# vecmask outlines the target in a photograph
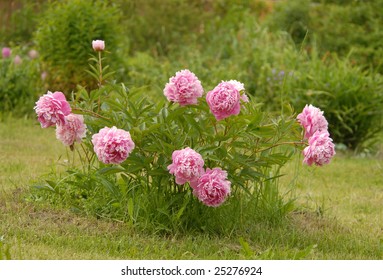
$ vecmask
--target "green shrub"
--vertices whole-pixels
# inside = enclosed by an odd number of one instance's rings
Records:
[[[40,20],[34,37],[41,54],[41,58],[49,75],[49,82],[51,89],[64,91],[67,92],[74,89],[77,84],[85,84],[94,87],[91,83],[91,78],[84,70],[88,68],[89,51],[92,45],[92,40],[101,39],[107,42],[106,49],[111,49],[116,50],[110,54],[116,70],[120,64],[118,51],[122,51],[119,45],[123,43],[120,28],[120,13],[116,6],[108,4],[108,1],[90,0],[83,1],[77,0],[69,0],[52,2]]]
[[[284,198],[279,192],[278,179],[280,169],[294,154],[306,145],[301,140],[301,130],[292,112],[287,112],[283,115],[266,113],[257,101],[252,99],[241,107],[241,113],[218,122],[211,113],[205,99],[201,98],[198,105],[184,107],[169,103],[163,95],[162,90],[157,91],[157,95],[148,95],[145,88],[128,88],[121,84],[110,83],[102,85],[99,89],[89,90],[81,88],[73,95],[72,106],[74,112],[86,115],[87,135],[82,144],[74,144],[74,151],[79,153],[80,163],[70,165],[64,175],[54,174],[53,180],[48,180],[36,187],[48,191],[52,196],[54,201],[63,201],[78,210],[101,217],[106,217],[162,232],[177,231],[198,231],[215,232],[227,234],[234,230],[248,226],[257,222],[279,223],[292,208],[292,202]],[[220,208],[210,208],[202,204],[193,194],[193,190],[188,183],[181,185],[177,184],[167,168],[172,161],[172,152],[189,146],[200,154],[205,162],[205,168],[219,167],[227,171],[231,186],[231,197]],[[136,147],[126,160],[120,164],[110,165],[98,161],[93,149],[92,136],[102,128],[114,126],[129,131]],[[217,77],[213,82],[218,83],[222,80]],[[148,59],[149,66],[154,62]]]

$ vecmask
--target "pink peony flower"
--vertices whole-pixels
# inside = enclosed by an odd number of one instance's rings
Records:
[[[56,138],[61,141],[64,145],[71,146],[76,142],[81,142],[82,140],[86,135],[86,126],[84,123],[84,119],[82,115],[72,114],[70,114],[64,118],[66,120],[65,124],[57,125],[56,128]]]
[[[102,40],[93,40],[92,42],[92,46],[95,51],[100,52],[98,51],[103,51],[105,48],[105,42]]]
[[[38,52],[35,50],[33,49],[28,52],[28,56],[32,59],[34,59],[38,58]]]
[[[328,123],[324,116],[323,115],[323,111],[322,111],[318,108],[315,107],[310,104],[311,105],[306,105],[303,110],[302,113],[298,114],[297,118],[299,122],[303,127],[305,131],[304,137],[305,139],[309,139],[316,131],[326,131],[328,128]]]
[[[309,139],[309,146],[304,149],[303,152],[304,158],[303,162],[310,166],[314,163],[319,166],[329,163],[331,159],[335,154],[335,149],[332,140],[329,135],[328,131],[316,131]]]
[[[228,117],[232,115],[238,115],[240,111],[240,99],[244,102],[249,102],[248,97],[244,93],[241,97],[241,91],[244,91],[244,87],[242,83],[234,80],[229,81],[223,81],[219,84],[211,91],[207,93],[206,99],[209,106],[210,110],[218,121]]]
[[[47,78],[48,74],[46,71],[45,71],[41,73],[41,80],[43,81]]]
[[[14,58],[14,64],[16,65],[20,65],[22,62],[22,58],[18,55],[17,54]]]
[[[241,93],[243,91],[245,91],[244,84],[238,81],[234,80],[231,80],[227,82],[230,83]],[[244,92],[240,97],[240,99],[244,102],[249,102],[249,100],[246,94]]]
[[[197,104],[197,98],[201,97],[204,91],[200,81],[195,74],[190,71],[186,69],[176,72],[176,75],[170,78],[163,91],[168,100],[174,102],[179,103],[181,106]]]
[[[201,155],[192,149],[188,147],[181,150],[177,150],[173,152],[172,157],[173,162],[167,167],[171,175],[172,173],[176,178],[176,184],[183,184],[187,182],[192,182],[197,181],[200,176],[204,173],[204,162]]]
[[[230,193],[231,182],[227,180],[227,172],[219,168],[215,168],[211,169],[207,168],[206,172],[199,178],[197,183],[192,184],[193,189],[193,194],[203,203],[208,206],[215,207],[220,206],[226,199]]]
[[[65,124],[65,117],[71,113],[71,108],[65,97],[65,95],[61,92],[57,92],[51,93],[53,92],[48,91],[48,93],[40,97],[36,104],[34,108],[38,117],[41,127],[46,128],[57,124],[61,125]]]
[[[2,48],[2,56],[3,58],[7,58],[10,57],[11,53],[11,49],[7,47],[3,47],[5,48]]]
[[[105,127],[99,131],[99,133],[93,135],[92,142],[94,146],[94,150],[97,156],[100,161],[106,164],[119,164],[126,160],[129,155],[135,146],[134,142],[132,141],[130,133],[122,129],[118,129],[114,126],[111,128]]]

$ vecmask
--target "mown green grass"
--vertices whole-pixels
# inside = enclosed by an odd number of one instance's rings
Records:
[[[244,231],[238,231],[226,236],[207,234],[170,234],[166,235],[140,231],[126,224],[73,213],[59,205],[49,205],[44,202],[28,202],[29,186],[41,176],[66,164],[66,149],[60,142],[56,141],[53,129],[41,129],[35,120],[9,119],[0,123],[0,211],[0,236],[3,240],[0,244],[0,258],[25,259],[256,259],[383,259],[383,179],[382,175],[383,165],[381,156],[365,158],[338,154],[331,164],[322,168],[302,166],[299,157],[283,170],[287,175],[280,180],[282,191],[297,197],[295,204],[296,208],[281,224],[272,226],[263,223],[255,224]],[[299,174],[296,179],[290,174]],[[291,188],[292,181],[296,187]]]

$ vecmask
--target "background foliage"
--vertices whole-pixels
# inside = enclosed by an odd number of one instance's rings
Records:
[[[51,89],[64,91],[68,96],[77,84],[90,84],[91,77],[84,72],[88,65],[88,42],[101,36],[113,52],[109,54],[111,67],[116,71],[115,79],[130,85],[149,85],[148,94],[156,93],[174,72],[182,68],[190,68],[209,84],[214,76],[223,80],[233,76],[245,83],[248,89],[271,109],[279,108],[279,102],[292,103],[297,111],[303,102],[318,102],[318,98],[312,99],[297,93],[326,91],[333,95],[339,93],[341,88],[325,89],[313,80],[325,76],[322,72],[334,67],[351,76],[340,82],[350,93],[335,103],[327,102],[327,106],[337,104],[331,111],[337,111],[332,128],[334,140],[356,150],[366,145],[366,140],[382,127],[377,115],[381,104],[381,60],[382,1],[313,1],[303,0],[281,1],[257,1],[227,0],[161,1],[160,5],[155,1],[120,0],[111,2],[103,1],[43,1],[31,3],[27,1],[15,1],[13,6],[4,6],[2,19],[7,22],[1,28],[3,45],[12,47],[18,44],[26,44],[32,47],[36,42],[41,56],[40,71],[48,71],[47,84]],[[367,98],[355,98],[358,103],[366,101],[361,107],[368,108],[374,121],[346,129],[339,117],[353,102],[345,100],[354,95]],[[352,72],[362,77],[359,82],[368,83],[364,88],[374,92],[371,96],[365,96],[366,91],[352,85]],[[313,78],[303,84],[293,80],[299,77],[292,72],[304,73],[309,68]],[[366,113],[358,109],[350,118],[363,119]],[[31,88],[31,96],[39,95],[38,89]],[[348,141],[347,129],[356,139]],[[295,86],[304,87],[296,92]],[[6,77],[2,84],[9,83]]]
[[[4,112],[12,112],[12,114],[19,117],[21,116],[28,115],[33,107],[39,91],[43,89],[43,82],[41,75],[40,65],[37,58],[32,58],[27,54],[32,49],[20,48],[13,48],[11,56],[0,60],[0,120]]]

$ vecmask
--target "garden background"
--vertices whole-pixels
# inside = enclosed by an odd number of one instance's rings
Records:
[[[3,51],[0,63],[0,185],[0,259],[383,259],[383,178],[382,174],[383,52],[383,1],[324,0],[320,1],[169,0],[69,1],[0,1],[0,46]],[[64,92],[68,98],[97,86],[88,72],[92,50],[92,40],[105,39],[106,47],[105,58],[111,72],[110,84],[123,84],[133,92],[144,95],[160,104],[164,101],[163,89],[169,78],[182,69],[190,69],[203,81],[205,88],[213,88],[218,81],[235,79],[245,84],[246,92],[266,114],[298,114],[307,103],[320,107],[329,123],[329,131],[336,145],[336,155],[330,164],[322,167],[303,166],[301,153],[295,153],[281,169],[272,184],[266,184],[258,211],[250,207],[224,208],[186,214],[188,209],[172,213],[166,200],[162,201],[164,208],[156,208],[147,203],[140,210],[129,200],[112,201],[104,189],[99,196],[95,189],[67,188],[61,184],[69,166],[79,164],[79,157],[56,139],[53,129],[41,129],[33,109],[38,98],[49,90]],[[191,224],[184,220],[185,216],[194,220],[207,219],[208,223],[198,222]]]

